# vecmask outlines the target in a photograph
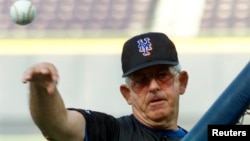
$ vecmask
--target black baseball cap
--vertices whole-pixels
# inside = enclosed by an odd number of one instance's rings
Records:
[[[179,64],[177,51],[176,50],[174,43],[170,40],[166,34],[158,32],[147,32],[149,33],[144,33],[133,37],[126,41],[123,46],[122,55],[121,57],[123,74],[122,77],[125,77],[138,70],[147,67],[155,65],[164,64],[174,66]]]

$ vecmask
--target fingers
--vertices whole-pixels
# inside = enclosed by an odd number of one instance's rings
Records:
[[[49,94],[53,94],[56,90],[56,83],[52,83],[47,86],[47,91]]]
[[[25,83],[32,82],[38,86],[45,88],[49,94],[53,94],[55,92],[57,83],[58,83],[59,76],[57,70],[53,64],[49,63],[39,63],[29,68],[24,74],[23,79],[22,77],[22,82]]]
[[[54,65],[50,63],[40,63],[35,65],[30,68],[25,72],[23,77],[22,80],[23,83],[32,82],[41,82],[45,81],[53,83],[57,83],[58,79],[59,78],[58,73]]]

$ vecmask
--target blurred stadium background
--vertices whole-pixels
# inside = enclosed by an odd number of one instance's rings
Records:
[[[60,76],[59,89],[63,96],[66,106],[84,108],[106,112],[118,116],[125,114],[130,114],[130,108],[123,99],[119,91],[119,85],[124,82],[121,76],[120,53],[124,41],[136,34],[151,31],[158,31],[166,33],[176,44],[182,68],[188,71],[190,76],[189,85],[186,94],[181,97],[179,124],[190,130],[206,111],[233,80],[249,60],[250,52],[250,0],[244,0],[129,0],[31,0],[37,11],[36,19],[30,24],[25,26],[17,25],[10,20],[9,13],[9,8],[15,0],[0,0],[0,79],[0,141],[22,140],[27,141],[44,141],[39,131],[30,118],[28,103],[27,85],[21,84],[21,79],[24,72],[28,67],[41,61],[48,61],[53,63],[57,66]]]

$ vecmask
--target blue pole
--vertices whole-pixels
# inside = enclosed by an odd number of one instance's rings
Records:
[[[207,141],[208,139],[208,131],[207,129],[209,124],[231,125],[233,125],[237,123],[240,118],[244,113],[248,107],[250,103],[250,60],[248,63],[238,75],[225,90],[202,117],[196,124],[182,140],[183,141]]]

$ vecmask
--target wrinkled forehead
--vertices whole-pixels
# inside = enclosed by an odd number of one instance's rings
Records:
[[[156,72],[169,70],[170,65],[152,65],[154,66],[147,67],[136,71],[129,76],[132,76],[140,74],[151,74]]]

